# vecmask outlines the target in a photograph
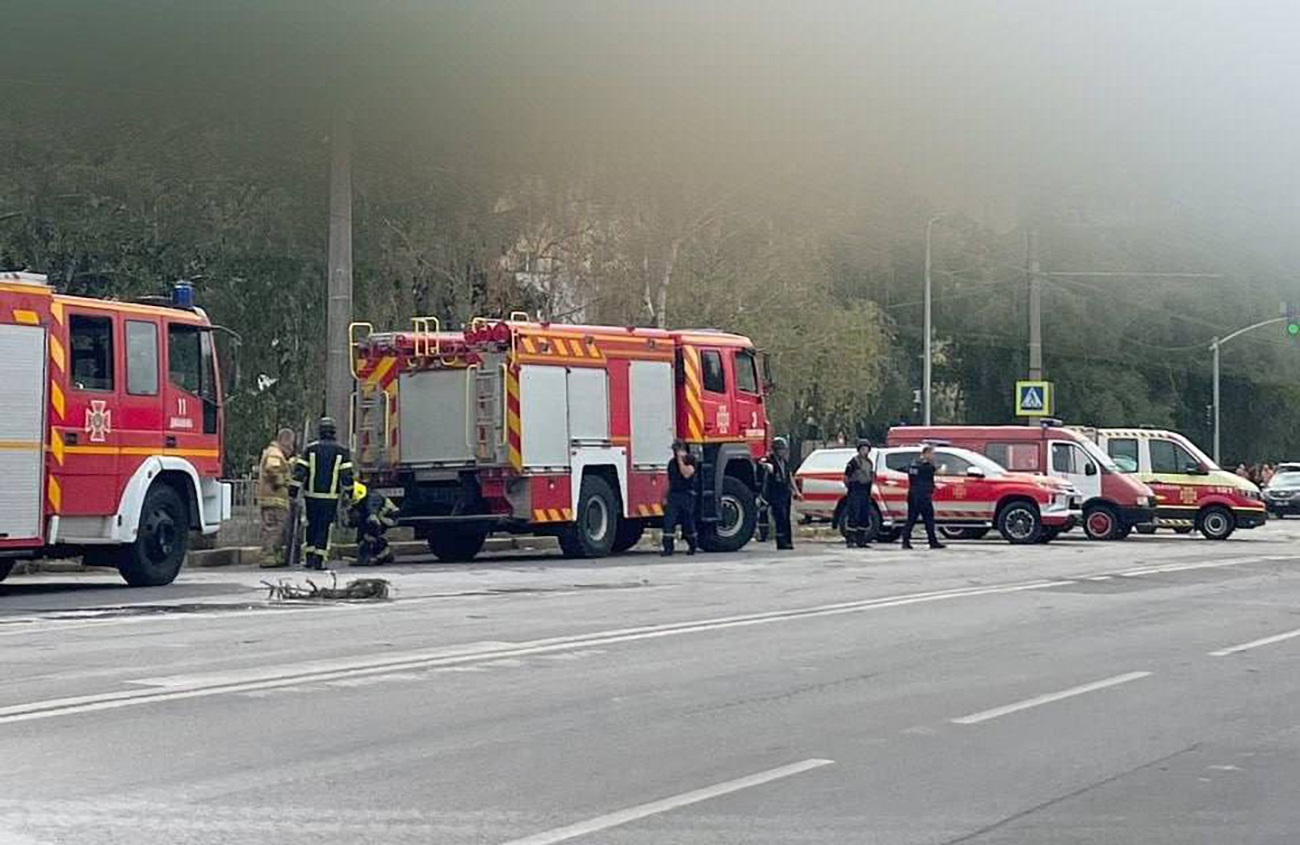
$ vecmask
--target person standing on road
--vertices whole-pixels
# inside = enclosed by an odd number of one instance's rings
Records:
[[[847,464],[844,475],[844,480],[848,493],[843,517],[845,528],[846,545],[851,548],[869,548],[871,490],[874,478],[874,462],[871,456],[871,442],[863,438],[858,440],[856,453]]]
[[[261,526],[261,559],[259,565],[263,568],[275,568],[287,565],[281,556],[285,545],[289,508],[289,486],[291,471],[290,460],[294,453],[295,435],[291,429],[282,428],[272,442],[266,446],[261,455],[258,470],[257,502],[260,510]]]
[[[327,416],[320,419],[317,430],[319,439],[308,446],[295,462],[290,497],[297,498],[301,493],[305,498],[307,525],[304,546],[305,568],[318,570],[325,569],[325,561],[329,555],[330,531],[338,515],[340,496],[353,490],[353,468],[349,449],[337,442],[337,428],[334,420]]]
[[[764,475],[763,494],[773,521],[778,550],[793,550],[791,522],[792,500],[802,498],[789,469],[788,459],[789,451],[788,442],[782,437],[773,438],[772,451],[760,461],[765,470]]]
[[[924,524],[930,549],[938,549],[946,547],[936,537],[933,497],[935,482],[935,467],[933,461],[933,446],[927,444],[922,447],[919,457],[908,468],[909,485],[908,490],[908,512],[902,535],[902,549],[912,549],[911,534],[919,517]]]
[[[687,544],[687,555],[694,555],[696,551],[695,498],[694,494],[696,465],[695,459],[683,441],[679,439],[672,443],[673,456],[668,465],[669,488],[665,505],[662,528],[663,556],[671,556],[674,552],[675,528],[680,525],[683,539]]]

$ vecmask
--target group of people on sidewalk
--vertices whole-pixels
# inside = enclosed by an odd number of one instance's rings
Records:
[[[337,426],[331,417],[323,417],[317,425],[318,439],[307,446],[301,455],[295,454],[296,437],[293,431],[284,427],[264,450],[260,459],[257,495],[261,519],[261,568],[285,568],[291,565],[295,549],[301,549],[304,569],[323,570],[330,551],[331,530],[340,517],[341,504],[348,505],[342,521],[356,530],[357,555],[353,566],[374,566],[393,562],[393,552],[385,534],[397,524],[398,509],[390,500],[354,479],[350,451],[337,441]],[[303,520],[300,511],[305,511],[305,534],[298,544],[298,531]]]

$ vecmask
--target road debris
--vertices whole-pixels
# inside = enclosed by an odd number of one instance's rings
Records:
[[[357,578],[339,588],[337,574],[331,573],[332,582],[330,586],[321,586],[306,578],[306,587],[285,580],[274,584],[265,580],[260,583],[268,588],[268,599],[280,601],[315,600],[381,601],[390,599],[390,582],[381,578]]]

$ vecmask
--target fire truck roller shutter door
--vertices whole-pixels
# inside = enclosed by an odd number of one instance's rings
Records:
[[[532,469],[553,468],[567,468],[569,464],[569,429],[568,420],[567,375],[565,367],[549,365],[526,365],[520,368],[521,447],[523,467]]]
[[[631,361],[630,366],[630,415],[632,462],[634,466],[665,468],[671,455],[671,445],[676,436],[675,427],[674,393],[675,387],[671,365],[667,362]]]
[[[428,370],[401,375],[398,384],[398,429],[401,435],[401,456],[404,464],[466,464],[474,460],[468,421],[470,388],[469,382],[474,376],[474,369],[448,369],[444,370]]]
[[[9,392],[6,413],[0,416],[0,470],[5,481],[0,487],[0,535],[10,539],[41,537],[43,448],[45,423],[46,331],[40,326],[2,325],[0,329],[0,377]]]
[[[604,368],[574,368],[567,371],[567,379],[569,436],[574,445],[585,444],[605,445],[609,439],[608,377]]]

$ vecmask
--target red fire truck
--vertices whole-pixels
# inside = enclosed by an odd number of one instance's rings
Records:
[[[0,577],[7,576],[18,559],[83,555],[90,564],[116,566],[131,586],[170,584],[183,563],[191,530],[213,535],[231,512],[230,486],[221,482],[223,434],[222,398],[212,325],[192,301],[192,287],[179,283],[168,306],[101,300],[56,294],[40,274],[0,272],[0,382],[9,391],[0,423]]]
[[[443,561],[472,560],[491,531],[556,535],[566,556],[599,557],[633,547],[646,527],[662,518],[671,441],[686,440],[699,462],[698,514],[702,548],[717,551],[736,551],[750,540],[756,525],[757,459],[766,450],[769,437],[763,358],[746,337],[709,330],[679,331],[534,322],[517,313],[507,320],[476,319],[461,332],[442,332],[435,318],[417,318],[409,331],[376,333],[364,322],[352,326],[357,395],[355,402],[355,459],[368,482],[402,503],[403,518]]]

